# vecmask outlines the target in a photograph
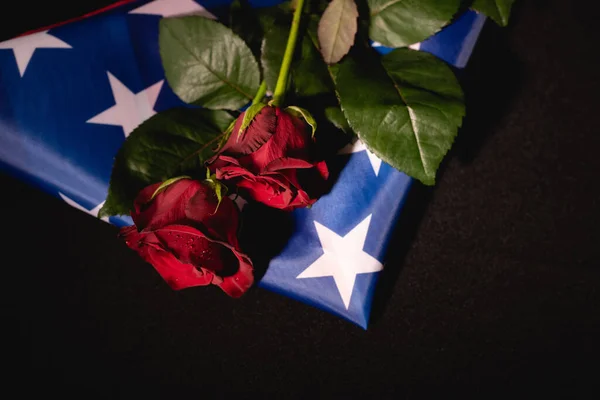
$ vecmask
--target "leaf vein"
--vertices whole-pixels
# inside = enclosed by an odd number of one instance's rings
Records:
[[[404,97],[399,86],[390,74],[386,68],[383,68],[386,74],[391,81],[401,99],[407,108],[408,111],[412,129],[414,134],[416,144],[419,151],[422,166],[424,171],[427,176],[428,174],[427,169],[428,167],[421,145],[419,137],[419,131],[416,125],[416,117],[414,114],[414,112]]]
[[[373,17],[380,13],[384,10],[388,8],[397,3],[401,2],[403,0],[392,0],[386,3],[385,3],[380,7],[371,11],[371,16]]]
[[[179,43],[181,47],[193,57],[198,63],[203,65],[204,67],[221,81],[225,83],[249,99],[253,99],[253,95],[247,93],[239,87],[228,80],[224,77],[220,75],[215,71],[210,68],[206,63],[187,47],[184,43],[178,36],[174,34],[169,25],[166,25],[167,29],[170,33],[173,38]]]
[[[337,20],[337,25],[335,28],[335,34],[333,37],[333,44],[330,49],[328,56],[328,59],[331,60],[334,52],[335,47],[337,43],[341,26],[341,21],[342,17],[344,14],[344,10],[346,2],[342,1],[341,9],[339,14],[339,18]]]

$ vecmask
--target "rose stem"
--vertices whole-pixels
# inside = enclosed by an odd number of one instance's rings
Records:
[[[289,71],[295,48],[302,11],[304,3],[304,0],[297,0],[289,35],[280,71],[271,104],[275,106],[280,106],[283,101],[287,87]]]
[[[266,93],[267,87],[266,82],[267,81],[263,80],[260,85],[258,90],[251,104],[254,105],[262,101]]]

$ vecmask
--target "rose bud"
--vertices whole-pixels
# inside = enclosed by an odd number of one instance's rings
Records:
[[[176,290],[194,286],[217,285],[231,297],[240,297],[253,284],[253,267],[250,259],[239,250],[237,235],[239,220],[239,211],[231,199],[224,197],[219,201],[213,188],[206,183],[184,178],[177,180],[156,193],[162,183],[150,185],[140,192],[134,202],[134,210],[130,213],[135,225],[121,229],[120,233],[129,247],[138,252],[143,259],[150,263],[168,284]]]
[[[277,107],[265,106],[253,119],[245,130],[240,131],[245,113],[240,115],[227,142],[207,164],[211,171],[215,172],[217,178],[237,187],[241,194],[274,208],[288,210],[312,205],[323,192],[329,174],[327,166],[324,161],[316,160],[314,141],[309,126],[304,120]]]

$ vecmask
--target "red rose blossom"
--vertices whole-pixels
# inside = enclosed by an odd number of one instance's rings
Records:
[[[327,166],[324,161],[315,161],[314,142],[308,125],[301,119],[288,113],[277,107],[265,106],[241,135],[237,135],[245,113],[239,116],[229,139],[219,152],[207,163],[211,171],[215,172],[218,178],[236,186],[242,194],[274,208],[289,210],[313,204],[321,193],[329,174]]]
[[[131,214],[135,225],[121,229],[120,233],[129,247],[138,252],[143,259],[150,263],[170,286],[176,290],[194,286],[217,285],[229,295],[233,297],[240,297],[253,284],[253,267],[250,259],[239,250],[237,235],[239,219],[239,211],[231,199],[224,197],[217,208],[218,200],[212,188],[204,183],[189,179],[181,179],[168,186],[151,199],[160,183],[148,186],[139,193],[134,203],[134,210]]]

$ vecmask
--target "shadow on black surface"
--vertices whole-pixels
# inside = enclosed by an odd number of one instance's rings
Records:
[[[254,272],[255,282],[258,282],[265,275],[270,260],[279,254],[284,248],[294,231],[295,226],[292,214],[287,212],[271,208],[259,203],[252,202],[244,205],[242,223],[239,235],[240,245],[242,249],[252,260],[254,267]]]
[[[397,222],[392,236],[388,245],[388,249],[385,256],[385,265],[377,284],[373,299],[370,320],[370,325],[376,324],[384,314],[402,268],[405,259],[418,231],[419,226],[433,195],[433,188],[425,186],[416,181],[412,186],[403,205],[401,214]]]
[[[441,180],[447,168],[449,160],[455,156],[463,163],[472,163],[492,133],[493,129],[511,108],[512,101],[517,97],[524,78],[523,65],[511,51],[507,41],[507,32],[489,20],[483,30],[467,67],[463,70],[455,71],[465,92],[467,116],[464,121],[451,152],[440,165],[437,175],[437,181]],[[416,181],[410,190],[387,250],[385,267],[379,279],[373,300],[370,323],[375,324],[384,314],[409,250],[416,236],[420,224],[434,193],[434,187],[427,187]]]
[[[518,95],[525,77],[523,65],[512,51],[508,41],[508,29],[497,26],[493,21],[488,20],[483,29],[468,65],[464,70],[456,71],[465,95],[466,107],[466,115],[452,151],[462,163],[469,163],[473,161],[487,141],[500,120],[506,115],[513,101]]]

